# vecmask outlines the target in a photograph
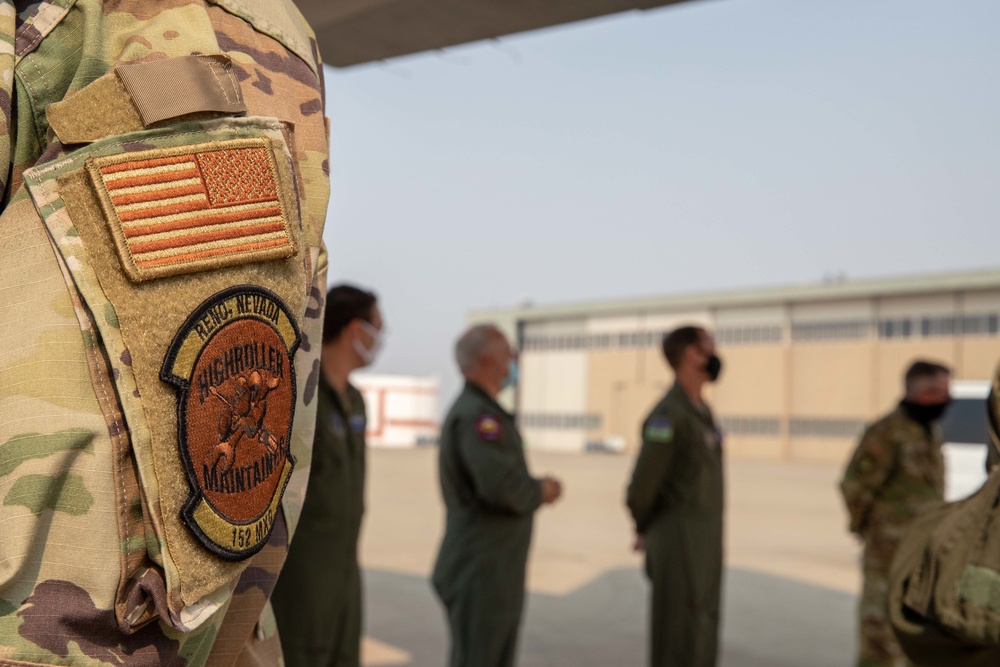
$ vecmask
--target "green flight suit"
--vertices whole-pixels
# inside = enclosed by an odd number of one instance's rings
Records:
[[[718,649],[723,551],[723,519],[724,491],[722,437],[707,404],[697,407],[679,385],[675,384],[654,408],[643,424],[642,445],[627,493],[627,504],[635,521],[637,533],[645,536],[646,571],[652,583],[651,641],[650,664],[654,667],[709,667],[716,664]]]
[[[514,419],[480,388],[467,383],[446,418],[442,428],[439,461],[440,484],[447,512],[446,529],[432,577],[433,586],[446,609],[452,637],[450,667],[509,667],[515,664],[516,643],[524,601],[526,565],[533,527],[533,515],[542,502],[541,482],[530,475]]]
[[[362,623],[361,577],[357,549],[363,513],[366,461],[366,415],[363,397],[355,387],[348,385],[348,404],[344,406],[339,395],[320,373],[317,424],[309,482],[300,522],[272,598],[287,667],[357,667],[360,663],[360,642]]]

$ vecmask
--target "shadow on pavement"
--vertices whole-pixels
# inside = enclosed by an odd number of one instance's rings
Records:
[[[746,570],[728,569],[726,576],[726,596],[721,667],[843,667],[850,664],[855,648],[855,597],[846,593]],[[566,596],[530,595],[522,636],[519,667],[639,667],[646,663],[647,585],[638,569],[615,569]],[[366,632],[375,639],[407,651],[412,657],[407,667],[441,667],[446,664],[448,638],[443,613],[426,578],[377,570],[366,571]]]

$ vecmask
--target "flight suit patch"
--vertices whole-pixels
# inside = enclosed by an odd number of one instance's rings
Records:
[[[330,414],[329,425],[331,431],[335,437],[342,438],[346,435],[346,428],[342,416],[336,413]]]
[[[295,252],[273,150],[268,139],[239,139],[168,149],[157,149],[89,159],[86,165],[112,233],[124,272],[135,282],[251,262],[291,257]]]
[[[181,511],[181,519],[207,549],[226,560],[244,560],[261,549],[268,540],[283,492],[295,462],[289,448],[296,396],[293,356],[300,342],[299,330],[286,305],[273,293],[257,286],[238,286],[223,291],[205,301],[180,328],[168,351],[160,377],[178,390],[178,444],[191,491]]]
[[[502,436],[503,431],[501,423],[495,416],[488,414],[483,414],[477,418],[476,425],[477,434],[484,440],[492,442],[498,441]]]
[[[667,417],[650,417],[647,421],[643,433],[643,438],[648,441],[667,444],[673,441],[674,435],[674,426],[672,420]]]
[[[349,420],[351,431],[356,434],[364,434],[366,429],[367,421],[365,415],[352,415]]]

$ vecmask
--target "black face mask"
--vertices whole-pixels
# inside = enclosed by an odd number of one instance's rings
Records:
[[[705,371],[709,377],[709,382],[715,382],[721,374],[722,366],[722,360],[718,355],[712,354],[708,359],[704,367]]]
[[[937,421],[942,418],[950,404],[950,400],[941,403],[931,404],[921,404],[910,401],[904,400],[901,404],[909,416],[915,421],[925,426]]]

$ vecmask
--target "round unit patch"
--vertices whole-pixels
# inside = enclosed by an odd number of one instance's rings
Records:
[[[502,436],[502,426],[498,419],[492,415],[487,413],[478,417],[476,423],[477,434],[484,440],[492,442],[498,441]]]
[[[258,286],[239,286],[222,291],[204,302],[180,328],[167,354],[160,377],[178,389],[178,440],[181,458],[189,480],[190,494],[180,517],[207,549],[227,560],[243,560],[260,550],[269,538],[280,501],[295,461],[289,450],[296,395],[293,356],[300,342],[299,331],[287,308],[278,296]]]

